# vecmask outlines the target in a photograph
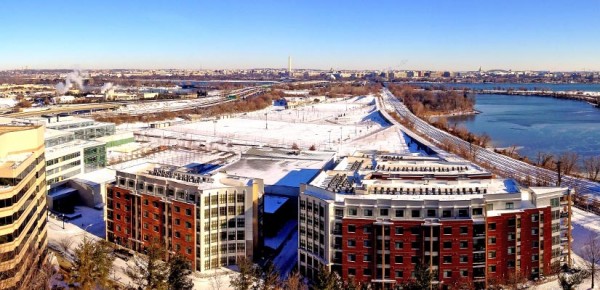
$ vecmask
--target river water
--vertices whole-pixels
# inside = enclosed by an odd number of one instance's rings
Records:
[[[472,116],[464,116],[448,118],[449,123],[465,127],[472,132],[479,133],[486,133],[491,136],[493,146],[498,147],[518,146],[520,154],[535,160],[538,151],[549,152],[557,154],[568,151],[574,151],[583,157],[600,155],[600,109],[596,108],[585,102],[544,97],[478,94],[476,98],[476,104],[475,109],[482,113]],[[599,87],[595,86],[577,85],[576,90],[596,91]],[[564,87],[559,88],[555,90],[564,90]]]

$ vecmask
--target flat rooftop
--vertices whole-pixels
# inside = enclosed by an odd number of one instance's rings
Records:
[[[226,172],[231,175],[251,177],[261,177],[264,181],[265,185],[273,185],[294,187],[298,187],[302,183],[307,183],[334,158],[335,153],[327,151],[302,151],[268,148],[252,148],[243,154],[239,160],[222,168]]]
[[[90,140],[81,140],[77,139],[77,140],[70,141],[62,144],[46,148],[46,160],[50,159],[55,158],[64,154],[66,154],[78,149],[90,147],[103,145],[104,143],[96,141]]]
[[[132,174],[139,176],[143,176],[155,179],[170,181],[196,187],[201,190],[216,188],[230,187],[247,186],[252,184],[253,179],[233,176],[223,173],[216,173],[212,175],[196,174],[193,169],[177,166],[155,163],[146,162],[126,168],[121,170],[117,170],[117,175],[118,177],[120,172]]]

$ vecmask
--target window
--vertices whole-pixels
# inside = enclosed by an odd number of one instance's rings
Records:
[[[354,254],[348,254],[347,257],[349,262],[355,262],[356,260],[356,255]]]
[[[497,272],[496,271],[496,265],[491,265],[489,266],[488,267],[488,272],[493,273]]]
[[[473,208],[472,211],[472,215],[476,216],[477,215],[483,215],[483,209],[481,208]]]
[[[538,235],[538,228],[532,228],[531,233],[533,235]]]
[[[187,216],[191,216],[192,215],[191,210],[192,209],[187,208],[189,209],[185,209],[185,213]]]
[[[534,254],[533,256],[532,254],[532,259],[530,260],[534,261],[538,261],[539,259],[539,255],[538,254]]]
[[[191,223],[186,221],[185,224],[187,229],[191,229],[192,228],[192,224]]]
[[[348,233],[355,233],[356,231],[356,226],[354,225],[348,225]]]
[[[355,208],[348,208],[348,215],[351,216],[356,216],[357,214],[357,209]]]
[[[347,243],[348,243],[348,247],[355,247],[356,245],[356,241],[353,239],[349,239]]]
[[[452,256],[443,256],[443,262],[444,264],[448,264],[452,263]]]
[[[461,255],[459,260],[461,264],[462,263],[468,263],[468,256],[466,255]]]
[[[363,211],[363,215],[366,216],[373,216],[373,212],[372,209],[364,209]]]
[[[514,203],[512,202],[506,202],[505,205],[505,209],[514,209]]]
[[[175,212],[178,213],[180,212],[180,207],[179,206],[175,206],[174,209]]]
[[[404,210],[400,209],[396,209],[398,210],[395,210],[395,216],[398,217],[404,217]]]
[[[398,264],[402,264],[403,262],[403,256],[395,256],[395,263]]]
[[[420,210],[412,210],[411,213],[411,217],[416,218],[420,217]]]
[[[444,227],[443,230],[443,234],[446,235],[451,235],[452,233],[452,228],[450,227]]]
[[[348,268],[348,275],[356,275],[356,270],[353,268]]]
[[[366,234],[368,234],[372,233],[372,229],[371,226],[366,226],[363,228],[363,232]]]
[[[444,218],[448,218],[452,217],[452,211],[450,210],[443,210],[442,213],[442,217]]]
[[[515,247],[508,247],[508,254],[511,255],[515,254]]]
[[[411,234],[415,235],[419,235],[420,233],[420,228],[418,227],[412,227],[411,230]]]
[[[363,275],[366,276],[371,276],[372,274],[372,272],[370,268],[364,268],[363,271]]]
[[[419,260],[420,259],[416,256],[412,256],[411,259],[411,263],[416,264]]]
[[[403,271],[396,270],[395,273],[395,277],[398,278],[403,278]]]
[[[368,254],[364,254],[363,257],[363,262],[370,262],[371,260],[371,256]]]
[[[468,277],[468,270],[466,269],[461,269],[460,271],[461,277]]]
[[[447,241],[443,242],[443,248],[446,249],[451,249],[452,247],[452,242],[450,241]]]
[[[470,216],[468,214],[468,209],[466,209],[462,208],[464,209],[459,209],[458,212],[458,216],[461,217],[466,217]]]
[[[395,249],[403,249],[403,242],[397,242],[399,241],[395,242]]]
[[[531,217],[531,221],[534,222],[538,222],[539,220],[539,215],[537,214],[532,214]]]
[[[492,231],[495,230],[496,230],[496,223],[488,223],[488,230]]]
[[[488,244],[493,245],[497,244],[496,243],[496,237],[492,236],[493,237],[489,237],[488,240]]]
[[[379,215],[382,216],[388,216],[389,214],[389,209],[380,209],[379,211]]]
[[[403,227],[395,227],[395,234],[398,235],[403,235]]]
[[[496,257],[496,251],[489,251],[488,254],[488,258],[491,259],[495,259]]]
[[[464,226],[461,226],[460,229],[460,234],[463,235],[468,234],[468,227]]]
[[[436,217],[436,210],[432,209],[428,209],[427,212],[427,217]]]
[[[414,249],[419,249],[419,242],[411,242],[411,249],[416,250]]]
[[[365,248],[371,248],[372,246],[371,240],[364,240],[363,245]]]
[[[459,244],[460,248],[463,249],[467,249],[468,247],[468,241],[460,241]]]
[[[450,270],[444,270],[443,275],[444,278],[451,278],[452,276],[452,271]]]
[[[539,241],[532,241],[532,248],[538,248],[539,246]]]
[[[560,202],[559,198],[554,198],[550,199],[551,208],[552,207],[558,207],[560,206]]]
[[[180,225],[180,219],[175,219],[175,225]]]

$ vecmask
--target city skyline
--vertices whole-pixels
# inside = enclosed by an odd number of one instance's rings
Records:
[[[592,57],[600,46],[597,30],[600,2],[566,3],[555,1],[538,1],[495,4],[467,1],[459,3],[432,2],[428,3],[405,3],[385,2],[369,7],[357,2],[339,2],[317,3],[301,2],[283,3],[264,1],[259,3],[231,2],[208,3],[182,2],[177,3],[139,2],[86,3],[68,2],[60,6],[47,3],[4,3],[7,12],[0,22],[6,28],[0,34],[5,45],[0,47],[0,69],[103,69],[120,68],[143,69],[175,68],[188,69],[220,69],[285,68],[288,55],[294,58],[294,68],[328,69],[429,70],[473,71],[481,67],[485,70],[496,69],[565,71],[600,70],[600,59]]]

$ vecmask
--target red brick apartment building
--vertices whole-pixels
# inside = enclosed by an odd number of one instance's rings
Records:
[[[299,201],[299,242],[298,267],[303,275],[313,279],[321,267],[325,266],[338,273],[344,281],[354,278],[356,282],[370,283],[376,289],[387,289],[412,279],[415,265],[420,262],[437,274],[431,286],[435,289],[450,289],[459,284],[468,284],[479,290],[493,283],[515,277],[534,278],[550,274],[556,266],[566,263],[569,244],[569,188],[523,188],[510,179],[498,179],[469,163],[448,162],[435,158],[394,155],[358,153],[342,160],[334,170],[322,173],[309,184],[302,186]]]
[[[203,271],[237,263],[238,258],[244,256],[252,258],[261,243],[262,236],[259,227],[262,223],[261,204],[264,187],[262,180],[236,177],[221,173],[210,175],[197,174],[188,168],[149,163],[143,164],[117,171],[115,184],[110,186],[107,191],[107,240],[131,250],[140,251],[152,241],[156,239],[165,245],[169,250],[180,253],[189,259],[195,271]]]

